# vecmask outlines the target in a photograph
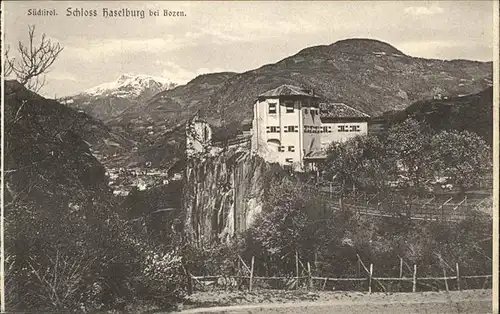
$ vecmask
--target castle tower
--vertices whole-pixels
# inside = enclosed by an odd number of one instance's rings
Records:
[[[298,170],[303,169],[303,158],[310,153],[321,149],[321,126],[320,113],[318,105],[318,99],[311,90],[307,90],[291,85],[282,85],[258,96],[254,106],[254,117],[252,123],[252,151],[263,157],[267,162],[277,162],[283,165],[289,165]]]
[[[207,122],[199,118],[197,115],[186,124],[186,152],[188,157],[190,157],[206,153],[211,149],[212,143],[212,130],[210,126]]]

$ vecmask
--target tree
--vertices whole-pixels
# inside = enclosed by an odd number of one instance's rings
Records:
[[[430,128],[425,123],[419,122],[411,118],[390,128],[386,140],[386,145],[389,158],[395,161],[399,178],[407,188],[412,187],[417,189],[422,188],[424,183],[431,177],[432,171],[429,158],[431,149],[430,144],[430,138],[432,134]]]
[[[6,48],[4,65],[5,77],[14,74],[18,81],[32,91],[37,92],[45,85],[45,77],[44,75],[56,60],[64,48],[58,43],[54,43],[43,33],[39,44],[35,43],[35,25],[30,25],[28,29],[29,38],[27,45],[20,41],[18,45],[19,60],[9,57],[10,48]]]
[[[459,132],[455,131],[442,131],[432,137],[431,144],[434,163],[434,169],[438,176],[450,178],[453,183],[458,187],[463,194],[467,189],[477,186],[491,170],[492,165],[491,154],[491,149],[481,137],[474,133],[466,131]]]
[[[248,253],[263,261],[268,265],[266,271],[276,274],[287,274],[294,273],[295,265],[295,252],[298,252],[300,257],[310,256],[314,248],[310,243],[315,243],[315,230],[311,226],[311,221],[317,218],[324,210],[324,204],[318,203],[318,197],[308,189],[306,184],[295,182],[288,178],[280,180],[275,180],[267,192],[266,200],[263,210],[247,233],[247,240],[246,244]]]
[[[364,136],[357,136],[343,143],[333,143],[328,150],[327,162],[322,169],[328,179],[339,181],[344,188],[347,183],[354,187],[374,189],[378,191],[384,190],[387,184],[392,169],[392,164],[388,158],[384,146],[375,135],[368,135]]]

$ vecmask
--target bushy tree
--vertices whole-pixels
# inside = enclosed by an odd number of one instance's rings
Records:
[[[437,176],[446,177],[450,179],[455,185],[457,185],[462,193],[471,188],[478,186],[491,171],[492,167],[491,149],[481,137],[474,133],[466,131],[459,132],[455,131],[442,131],[432,137],[431,143],[432,157],[434,169]]]
[[[320,219],[328,208],[326,203],[321,200],[307,185],[291,178],[273,180],[268,190],[265,204],[263,211],[247,233],[245,253],[248,257],[257,256],[260,260],[264,260],[275,266],[265,271],[272,271],[284,273],[291,273],[295,267],[295,253],[298,252],[301,257],[306,256],[311,257],[314,252],[314,247],[310,244],[316,242],[318,229],[313,226],[311,222]]]
[[[405,187],[422,188],[425,182],[432,177],[432,169],[430,157],[431,146],[430,145],[430,140],[432,133],[430,129],[425,123],[419,122],[410,118],[403,122],[394,126],[389,129],[385,143],[387,150],[387,156],[394,161],[397,167],[397,171],[399,175],[398,180],[402,182]]]
[[[339,182],[344,187],[351,185],[356,188],[369,189],[380,191],[385,190],[388,181],[393,170],[394,163],[388,157],[383,144],[375,135],[367,135],[365,136],[358,136],[351,139],[344,143],[334,143],[329,147],[327,160],[322,170],[328,179]]]

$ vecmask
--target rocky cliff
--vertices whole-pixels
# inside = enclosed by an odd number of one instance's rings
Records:
[[[183,195],[183,209],[186,215],[185,228],[187,238],[193,243],[199,246],[212,242],[226,242],[233,238],[237,233],[245,231],[252,223],[257,214],[262,210],[266,171],[269,166],[259,157],[253,156],[248,152],[236,151],[223,151],[218,156],[197,158],[192,158],[187,161],[185,172],[185,183]]]

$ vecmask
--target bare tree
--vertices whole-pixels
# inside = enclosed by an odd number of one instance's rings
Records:
[[[4,69],[4,76],[8,77],[9,76],[11,75],[12,71],[12,67],[10,66],[9,55],[10,50],[10,46],[6,46],[5,48],[3,65]]]
[[[4,72],[7,77],[13,72],[18,81],[32,91],[37,92],[45,85],[45,75],[50,67],[55,61],[63,48],[59,43],[54,43],[43,33],[41,39],[38,45],[35,41],[35,25],[29,25],[29,41],[25,44],[19,40],[18,46],[19,60],[13,58],[9,58],[8,54],[10,49],[8,47],[5,52],[5,57]]]

